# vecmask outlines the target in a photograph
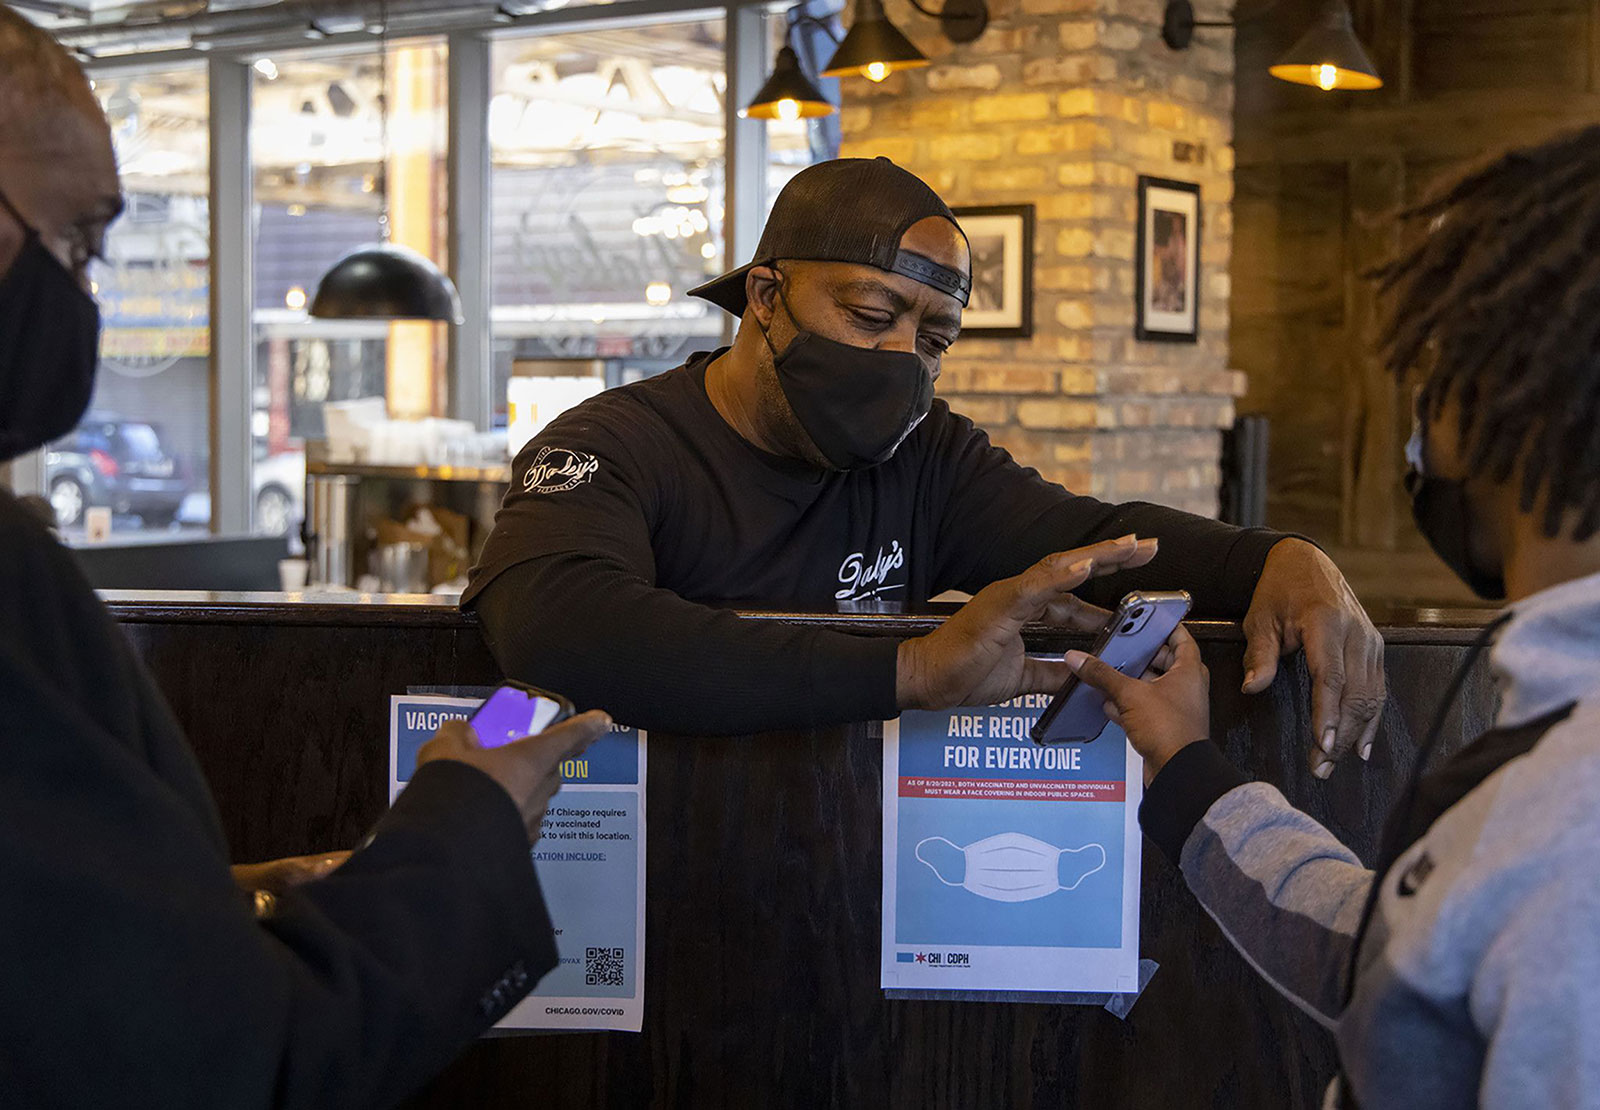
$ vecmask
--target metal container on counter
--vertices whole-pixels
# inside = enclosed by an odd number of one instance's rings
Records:
[[[308,476],[307,553],[311,563],[311,582],[318,585],[351,587],[355,581],[355,552],[358,523],[359,478],[349,475],[317,474]]]
[[[429,573],[429,547],[419,542],[394,542],[381,545],[376,550],[377,571],[383,593],[400,594],[428,593],[431,588]]]

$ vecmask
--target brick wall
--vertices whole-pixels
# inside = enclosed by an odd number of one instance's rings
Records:
[[[889,15],[933,60],[931,67],[894,74],[879,86],[855,77],[843,82],[844,156],[886,155],[923,177],[953,205],[1033,203],[1036,207],[1034,334],[1026,340],[962,339],[946,358],[940,393],[1026,463],[1073,490],[1115,500],[1152,500],[1206,514],[1216,513],[1221,428],[1231,424],[1244,376],[1228,370],[1228,271],[1231,247],[1233,55],[1230,31],[1201,31],[1190,51],[1174,54],[1159,40],[1162,0],[989,0],[993,22],[978,42],[954,47],[903,0],[887,0]],[[1137,180],[1140,173],[1198,182],[1203,189],[1200,340],[1197,345],[1139,342],[1133,339]]]

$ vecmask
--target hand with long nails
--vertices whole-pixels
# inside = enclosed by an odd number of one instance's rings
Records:
[[[1299,539],[1286,539],[1272,547],[1243,624],[1246,640],[1244,693],[1263,693],[1275,679],[1280,658],[1303,648],[1312,680],[1313,742],[1309,757],[1312,773],[1322,780],[1330,776],[1336,763],[1355,751],[1363,761],[1370,759],[1386,697],[1384,642],[1334,563],[1314,545]]]

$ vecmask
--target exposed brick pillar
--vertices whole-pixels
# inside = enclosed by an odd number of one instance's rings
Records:
[[[890,16],[934,59],[931,67],[894,74],[879,86],[854,77],[843,82],[845,156],[885,155],[922,176],[953,205],[1032,203],[1037,207],[1034,335],[1025,340],[962,339],[947,357],[940,392],[1024,462],[1076,491],[1116,500],[1152,500],[1206,514],[1216,513],[1221,429],[1231,424],[1244,376],[1228,369],[1228,268],[1232,243],[1232,32],[1203,30],[1187,52],[1173,53],[1159,40],[1162,0],[989,0],[994,22],[977,42],[954,47],[903,0],[886,0]],[[1140,173],[1198,182],[1203,189],[1199,344],[1142,343],[1133,339],[1137,180]]]

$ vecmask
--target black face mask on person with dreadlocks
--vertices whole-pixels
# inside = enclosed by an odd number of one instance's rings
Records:
[[[1584,542],[1600,531],[1600,312],[1600,256],[1587,229],[1600,227],[1600,126],[1587,127],[1538,147],[1506,153],[1403,215],[1422,226],[1413,246],[1376,273],[1387,309],[1380,337],[1386,364],[1398,378],[1429,365],[1424,396],[1451,399],[1460,422],[1461,467],[1466,478],[1497,484],[1513,482],[1520,512],[1537,512],[1542,533]],[[1504,596],[1500,576],[1468,559],[1464,546],[1466,499],[1420,469],[1415,485],[1420,525],[1463,578],[1484,596]]]
[[[1404,485],[1411,499],[1414,522],[1439,558],[1482,599],[1499,599],[1506,596],[1506,585],[1502,571],[1483,568],[1472,552],[1473,517],[1465,481],[1458,479],[1448,479],[1429,473],[1426,458],[1425,423],[1420,412],[1415,414],[1413,432],[1406,448],[1408,467]]]

